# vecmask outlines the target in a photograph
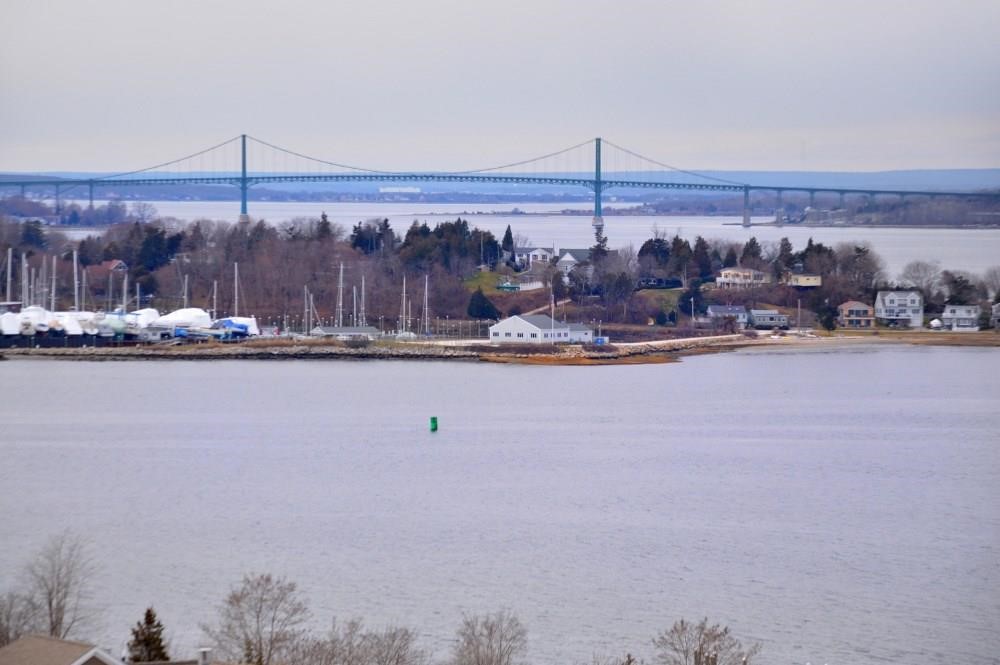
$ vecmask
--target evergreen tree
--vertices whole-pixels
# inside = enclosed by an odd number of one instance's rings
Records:
[[[694,311],[696,315],[707,312],[701,290],[701,283],[699,279],[694,279],[689,282],[687,289],[679,296],[677,306],[680,311],[687,316],[691,316],[692,310],[692,298],[694,301]]]
[[[748,261],[759,260],[762,258],[762,249],[759,243],[755,237],[751,237],[744,246],[740,258],[741,266]]]
[[[132,638],[128,645],[129,659],[131,663],[140,663],[170,660],[163,638],[164,627],[158,619],[153,608],[149,607],[145,612],[143,621],[137,623],[132,630]]]
[[[698,272],[699,278],[703,280],[707,279],[713,275],[711,257],[709,251],[709,246],[707,242],[700,234],[696,239],[693,250],[693,259]]]
[[[321,214],[321,218],[317,225],[315,236],[317,240],[323,241],[332,237],[333,233],[332,225],[328,219],[327,215],[324,210]]]
[[[734,247],[730,246],[723,260],[723,267],[732,267],[736,266],[738,261],[735,249]]]
[[[501,249],[506,252],[513,252],[514,248],[514,242],[511,228],[509,224],[508,224],[502,239],[501,245]]]
[[[602,261],[608,256],[609,252],[607,246],[607,238],[603,235],[603,231],[601,227],[595,228],[595,244],[590,250],[590,262],[595,268],[599,268]]]
[[[496,307],[483,292],[480,287],[471,295],[467,309],[468,315],[475,319],[498,319],[500,314]]]

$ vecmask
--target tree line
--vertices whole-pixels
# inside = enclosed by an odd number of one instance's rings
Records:
[[[314,617],[304,593],[295,582],[276,575],[249,573],[233,585],[217,607],[215,620],[200,626],[204,636],[213,649],[213,657],[242,665],[519,665],[529,662],[528,629],[514,612],[507,609],[463,616],[454,634],[450,653],[438,656],[422,647],[417,629],[402,626],[368,627],[360,617],[341,622],[332,617],[327,630],[318,632],[311,628]],[[97,568],[86,542],[68,530],[50,539],[26,565],[20,586],[0,594],[0,648],[28,634],[43,634],[62,639],[86,639],[97,617],[92,591]],[[761,651],[760,643],[743,644],[728,628],[705,618],[695,623],[681,618],[651,638],[652,663],[659,665],[752,665]],[[144,663],[170,660],[170,649],[164,627],[153,607],[148,607],[132,629],[127,646],[127,663]],[[628,652],[619,656],[595,658],[590,665],[638,665],[641,661]]]

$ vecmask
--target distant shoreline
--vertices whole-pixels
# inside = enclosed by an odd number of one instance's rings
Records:
[[[1000,333],[990,330],[976,333],[961,333],[918,331],[890,331],[868,334],[847,331],[817,336],[761,336],[756,339],[739,334],[610,345],[606,350],[576,346],[564,346],[551,353],[537,347],[522,348],[470,343],[467,347],[430,343],[377,343],[358,348],[330,342],[296,341],[269,342],[261,340],[238,344],[201,344],[186,346],[140,346],[136,347],[5,349],[0,356],[13,359],[57,359],[87,361],[132,361],[155,360],[188,361],[248,360],[267,361],[308,360],[363,360],[477,361],[494,363],[557,366],[590,366],[673,363],[686,356],[725,352],[743,348],[802,350],[819,349],[834,350],[865,345],[886,344],[1000,348]]]

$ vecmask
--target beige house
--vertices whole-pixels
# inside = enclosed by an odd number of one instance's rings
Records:
[[[765,272],[750,268],[730,267],[722,269],[716,279],[716,285],[718,288],[731,289],[746,289],[758,287],[771,283],[771,276]]]
[[[866,329],[874,328],[875,314],[874,308],[866,304],[859,301],[852,300],[843,303],[838,308],[838,314],[837,325],[843,328]]]
[[[119,661],[93,645],[84,643],[64,640],[42,636],[25,636],[0,649],[0,665],[122,665]]]
[[[822,286],[822,276],[816,274],[794,273],[786,273],[783,280],[785,284],[793,287],[802,289],[811,288],[817,288]]]

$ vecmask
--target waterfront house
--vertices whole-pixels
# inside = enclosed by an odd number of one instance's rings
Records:
[[[716,285],[718,288],[731,289],[746,289],[759,287],[771,283],[771,276],[765,272],[751,268],[733,267],[721,269],[716,279]]]
[[[782,328],[787,329],[789,324],[787,315],[782,314],[776,310],[770,309],[751,309],[749,317],[750,324],[755,328],[761,329]]]
[[[69,641],[46,636],[31,635],[20,638],[0,649],[0,665],[121,665],[120,661],[93,645],[81,642]]]
[[[590,261],[590,249],[562,249],[559,255],[559,258],[556,264],[557,268],[566,276],[575,268],[579,265]]]
[[[534,315],[516,315],[500,321],[490,327],[490,342],[495,343],[555,343],[590,342],[593,338],[593,331],[589,327],[578,324],[568,324],[557,321],[546,315],[536,314]]]
[[[997,303],[992,306],[991,323],[994,329],[1000,330],[1000,303]]]
[[[859,301],[853,300],[842,303],[838,308],[838,314],[837,325],[842,328],[865,329],[870,329],[874,327],[875,317],[875,311],[873,307]]]
[[[941,317],[942,322],[944,327],[953,331],[966,331],[973,332],[979,330],[979,319],[981,312],[981,307],[978,304],[974,305],[945,305]]]
[[[906,291],[878,291],[875,302],[875,317],[878,322],[891,326],[915,327],[919,328],[923,326],[924,312],[923,298],[920,292],[915,290]]]
[[[723,327],[727,320],[731,319],[737,329],[742,330],[746,328],[748,323],[748,314],[745,307],[732,305],[713,305],[707,305],[707,316],[713,327],[714,328]]]
[[[523,268],[529,268],[536,262],[551,262],[556,255],[554,248],[548,247],[522,247],[514,249],[514,258],[516,263]]]

